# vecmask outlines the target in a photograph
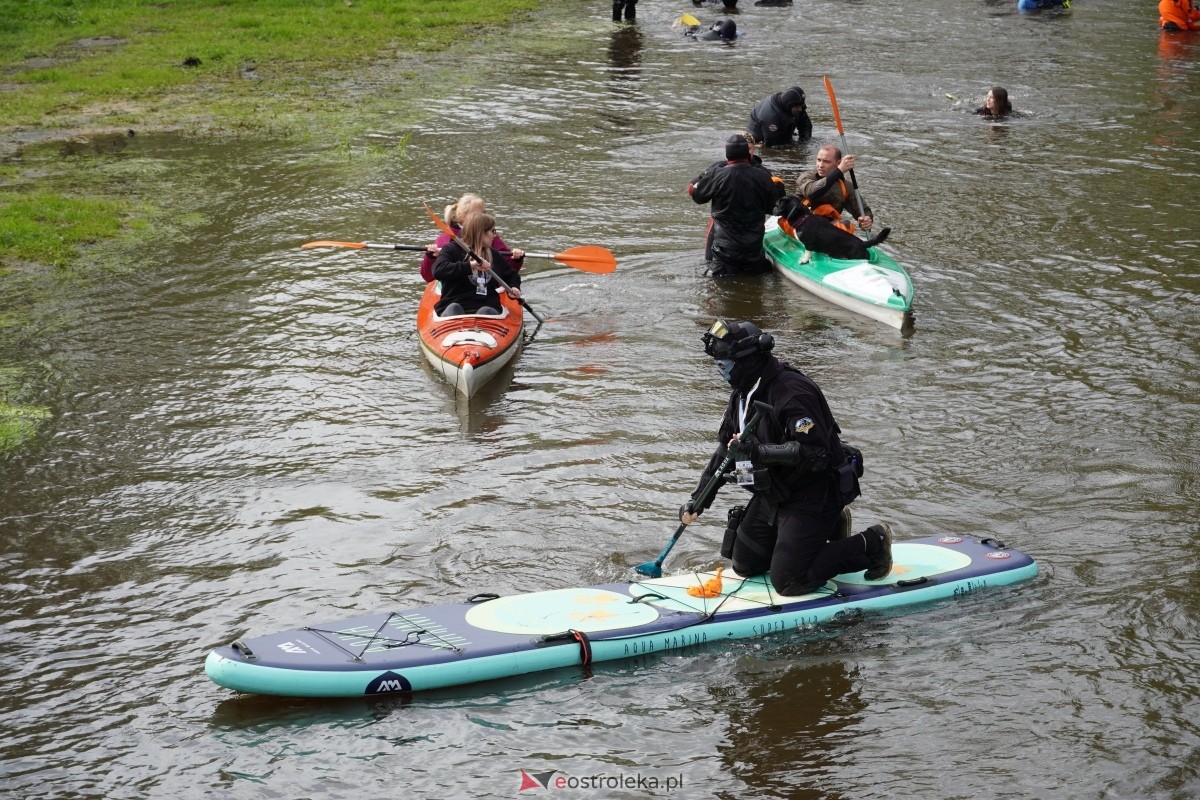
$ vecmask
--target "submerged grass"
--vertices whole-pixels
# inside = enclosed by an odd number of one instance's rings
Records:
[[[21,158],[21,145],[48,139],[86,141],[100,134],[173,130],[192,135],[235,134],[324,139],[335,157],[374,156],[383,145],[361,144],[372,117],[394,113],[398,103],[415,100],[454,76],[430,72],[423,56],[480,41],[490,30],[542,5],[538,0],[99,0],[0,0],[0,157],[0,224],[0,453],[25,445],[50,416],[50,410],[27,399],[38,395],[30,368],[23,367],[16,339],[29,333],[36,303],[27,285],[69,286],[71,281],[26,281],[41,269],[65,277],[111,267],[122,260],[109,251],[202,222],[171,207],[173,191],[149,177],[130,173],[139,166],[105,157],[65,157],[56,165]],[[400,138],[397,151],[403,157],[408,137]]]

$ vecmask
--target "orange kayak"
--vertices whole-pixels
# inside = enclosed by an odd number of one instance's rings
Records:
[[[443,317],[437,315],[434,309],[441,296],[439,280],[427,284],[418,310],[417,323],[422,351],[433,368],[469,399],[518,353],[520,348],[523,319],[523,310],[518,302],[501,293],[503,314],[498,316],[472,314]]]

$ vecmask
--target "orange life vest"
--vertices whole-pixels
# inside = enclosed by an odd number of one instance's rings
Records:
[[[1200,29],[1200,11],[1194,7],[1191,0],[1160,0],[1158,8],[1160,14],[1159,27],[1165,27],[1168,23],[1172,23],[1181,30],[1191,30]]]
[[[853,235],[855,228],[853,222],[847,222],[842,220],[842,213],[829,203],[824,203],[814,207],[810,198],[802,198],[801,203],[810,208],[813,214],[827,218],[837,227]],[[844,179],[839,179],[843,198],[849,198],[849,191]]]

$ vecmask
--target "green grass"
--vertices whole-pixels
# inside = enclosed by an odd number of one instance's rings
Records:
[[[50,410],[42,407],[14,406],[0,401],[0,452],[17,448],[34,437],[42,424],[50,418]]]
[[[136,171],[150,168],[143,162],[100,157],[22,158],[16,146],[18,132],[47,130],[65,137],[99,132],[173,130],[192,135],[237,134],[311,138],[328,141],[330,154],[343,159],[403,156],[407,138],[388,154],[360,139],[382,113],[393,119],[400,101],[417,107],[420,96],[451,79],[452,60],[434,69],[419,56],[477,44],[494,28],[544,4],[539,0],[0,0],[0,152],[17,154],[0,160],[0,362],[16,360],[13,367],[0,367],[0,453],[26,445],[51,416],[51,410],[35,404],[46,381],[27,368],[18,340],[36,337],[35,308],[42,293],[64,291],[89,270],[130,269],[122,251],[147,238],[203,222],[179,211],[185,188],[168,186]]]
[[[311,82],[288,80],[300,73],[310,77],[365,64],[387,54],[433,53],[478,36],[482,29],[510,21],[516,14],[536,8],[538,0],[152,0],[0,0],[0,81],[9,87],[0,93],[0,119],[6,128],[89,125],[154,125],[154,119],[179,124],[198,109],[196,102],[213,103],[212,91],[242,93],[247,69],[254,66],[256,95],[263,101],[263,80],[269,88],[268,106],[314,92]],[[80,42],[102,38],[121,41],[114,45],[81,47]],[[183,66],[191,58],[199,61],[195,66]]]
[[[25,443],[35,435],[42,423],[49,419],[51,415],[48,408],[9,403],[10,396],[19,391],[24,379],[24,371],[18,367],[0,367],[0,453],[13,449]]]
[[[33,261],[57,267],[69,265],[79,256],[79,246],[118,235],[122,227],[121,215],[129,210],[128,204],[116,199],[69,197],[47,192],[16,193],[0,192],[0,264],[10,261]]]

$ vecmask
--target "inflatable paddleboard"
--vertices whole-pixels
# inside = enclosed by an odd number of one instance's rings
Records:
[[[559,589],[510,596],[478,595],[463,603],[409,608],[323,623],[237,641],[211,651],[205,663],[206,674],[217,684],[240,692],[297,697],[353,697],[433,689],[547,670],[799,630],[858,611],[885,610],[967,595],[987,588],[1031,580],[1038,572],[1032,558],[995,540],[946,535],[894,543],[892,571],[883,581],[867,581],[862,572],[837,576],[817,592],[797,597],[780,597],[765,577],[743,578],[730,573],[696,572],[634,582]],[[713,596],[694,596],[704,586]]]

